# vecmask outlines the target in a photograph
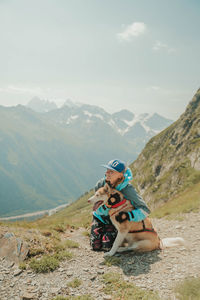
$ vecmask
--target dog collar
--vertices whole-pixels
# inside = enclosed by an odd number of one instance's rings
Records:
[[[126,202],[126,201],[125,197],[122,201],[116,204],[111,206],[111,208],[116,208],[122,205]]]

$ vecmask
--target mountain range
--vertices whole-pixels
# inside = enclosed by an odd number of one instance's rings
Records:
[[[47,100],[45,106],[42,100],[37,100],[37,108],[46,106],[45,111],[36,112],[32,108],[19,105],[15,107],[0,107],[0,216],[9,216],[51,208],[74,200],[89,189],[93,187],[98,178],[103,176],[105,170],[99,166],[113,158],[118,157],[128,162],[133,161],[151,136],[172,122],[156,114],[152,115],[146,114],[137,116],[126,109],[111,115],[101,108],[90,105],[75,105],[68,101],[63,107],[58,108],[51,104],[51,110]],[[32,106],[35,100],[33,98]]]
[[[61,108],[55,108],[55,103],[35,97],[26,105],[37,112],[43,112],[47,119],[53,123],[76,131],[81,132],[87,135],[91,136],[91,129],[99,128],[98,134],[102,134],[108,129],[123,137],[129,143],[134,146],[133,155],[131,160],[135,159],[148,140],[153,136],[174,122],[156,113],[152,114],[145,113],[137,115],[128,110],[123,110],[110,114],[103,109],[97,106],[77,103],[72,102],[70,99],[66,100]]]

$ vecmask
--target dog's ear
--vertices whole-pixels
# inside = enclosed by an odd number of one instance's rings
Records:
[[[107,182],[104,186],[104,190],[106,193],[110,193],[111,189],[111,188],[108,184]]]

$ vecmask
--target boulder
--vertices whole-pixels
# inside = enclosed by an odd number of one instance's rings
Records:
[[[0,257],[4,257],[6,260],[18,263],[24,260],[26,257],[29,251],[27,243],[26,243],[22,240],[19,238],[18,238],[12,233],[11,233],[8,232],[3,235],[0,236]]]

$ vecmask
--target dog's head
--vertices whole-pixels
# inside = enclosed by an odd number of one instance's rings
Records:
[[[109,187],[106,183],[106,185],[98,189],[93,196],[88,199],[88,202],[91,203],[95,203],[99,201],[102,201],[100,202],[104,203],[108,200],[109,196],[109,192],[108,191]]]
[[[93,196],[88,199],[88,202],[91,203],[95,204],[93,208],[93,210],[95,210],[101,205],[105,204],[109,207],[111,207],[116,204],[120,202],[123,198],[123,194],[118,191],[114,189],[112,189],[106,182],[105,186],[98,189]]]

